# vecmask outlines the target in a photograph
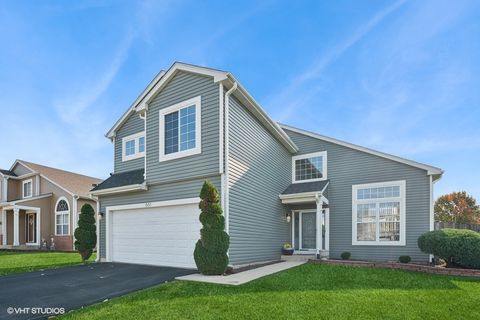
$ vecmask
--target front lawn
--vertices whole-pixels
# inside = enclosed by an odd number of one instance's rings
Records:
[[[81,263],[81,258],[78,253],[66,252],[22,252],[0,251],[0,275],[4,275],[12,273],[36,271],[41,269],[61,267],[63,266],[79,264]],[[91,261],[95,261],[95,254],[88,260]]]
[[[445,318],[458,319],[480,319],[480,280],[417,273],[395,270],[359,268],[339,266],[307,264],[238,287],[178,281],[148,289],[103,303],[70,313],[64,317],[74,319],[231,319],[441,319]]]

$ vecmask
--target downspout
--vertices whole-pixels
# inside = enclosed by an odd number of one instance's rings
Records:
[[[229,98],[232,93],[236,90],[238,86],[237,82],[234,82],[232,87],[225,94],[225,111],[224,115],[225,119],[225,138],[224,136],[225,146],[224,150],[225,154],[225,172],[224,176],[225,196],[225,206],[224,210],[225,218],[225,223],[226,227],[225,230],[229,235],[229,174],[229,116]]]

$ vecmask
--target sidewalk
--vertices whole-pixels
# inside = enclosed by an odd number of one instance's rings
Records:
[[[185,276],[176,277],[175,279],[180,280],[189,281],[204,282],[209,283],[231,285],[241,285],[265,276],[266,276],[282,271],[304,264],[307,261],[285,261],[253,269],[230,275],[224,276],[207,276],[199,274],[193,274]]]

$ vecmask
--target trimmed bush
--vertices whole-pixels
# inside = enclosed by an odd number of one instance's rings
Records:
[[[203,226],[200,231],[201,237],[196,244],[194,254],[194,258],[198,269],[202,274],[209,275],[220,275],[224,273],[228,265],[228,258],[227,253],[229,246],[229,235],[224,231],[225,221],[222,209],[219,203],[218,191],[212,183],[208,180],[204,182],[200,195],[201,200],[199,206],[202,211],[200,214],[199,219]]]
[[[459,266],[469,268],[480,268],[480,234],[471,230],[453,229],[443,229],[425,233],[418,238],[418,247],[425,253],[432,254],[439,258],[443,259],[447,263],[447,267],[452,267]]]
[[[399,262],[404,263],[409,263],[411,261],[411,257],[407,255],[403,255],[399,257]]]
[[[79,214],[78,226],[74,232],[75,240],[75,248],[80,254],[84,264],[91,256],[96,245],[97,238],[96,234],[95,217],[95,213],[93,208],[90,204],[86,204],[82,206],[80,216]]]
[[[347,260],[350,259],[351,255],[351,253],[349,252],[342,252],[341,257],[343,260]]]

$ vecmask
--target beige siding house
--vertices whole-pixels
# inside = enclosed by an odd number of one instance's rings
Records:
[[[0,248],[7,249],[32,249],[39,248],[45,243],[50,248],[53,244],[55,249],[69,251],[74,249],[74,239],[73,234],[77,224],[79,214],[82,206],[88,202],[96,211],[96,202],[87,194],[94,184],[100,183],[99,179],[57,169],[21,160],[16,160],[9,170],[0,170]]]

